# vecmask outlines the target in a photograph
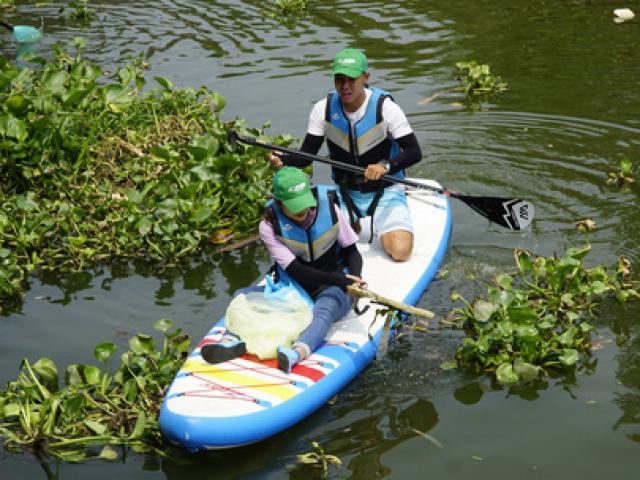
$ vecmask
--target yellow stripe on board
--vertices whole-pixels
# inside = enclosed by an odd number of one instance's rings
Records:
[[[199,362],[195,360],[187,360],[181,371],[195,373],[225,382],[231,385],[229,388],[242,387],[240,391],[244,393],[250,394],[249,390],[253,390],[252,395],[257,397],[259,393],[266,393],[284,401],[294,396],[297,393],[291,385],[268,385],[281,381],[286,381],[286,379],[280,380],[276,378],[269,378],[261,379],[250,376],[237,371],[231,371],[220,368],[213,365]]]

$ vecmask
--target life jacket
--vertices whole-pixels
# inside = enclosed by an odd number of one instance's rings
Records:
[[[287,246],[294,254],[297,260],[306,265],[326,271],[335,271],[341,269],[342,258],[338,241],[339,225],[335,207],[338,203],[337,193],[334,188],[326,186],[317,186],[311,189],[317,202],[316,217],[312,225],[305,229],[286,216],[276,202],[272,200],[267,203],[266,214],[273,227],[277,239]]]
[[[389,93],[374,87],[368,87],[372,92],[364,116],[352,128],[342,106],[339,95],[335,89],[328,93],[325,115],[325,134],[331,158],[346,163],[363,167],[385,160],[391,159],[399,153],[400,149],[398,142],[390,137],[385,130],[382,114],[382,105],[386,98],[393,99]],[[356,189],[362,192],[371,192],[378,191],[389,185],[389,182],[379,181],[371,181],[363,182],[363,175],[333,168],[334,181],[339,185],[345,185],[351,189]],[[394,177],[405,178],[404,170],[393,173]]]

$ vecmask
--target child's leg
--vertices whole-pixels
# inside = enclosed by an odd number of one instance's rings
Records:
[[[292,366],[310,355],[323,341],[327,333],[333,322],[340,319],[347,314],[352,305],[352,298],[338,287],[333,286],[324,290],[316,297],[313,312],[313,317],[311,323],[300,336],[298,340],[294,343],[292,348],[280,347],[278,356],[279,366],[284,371],[289,372]]]

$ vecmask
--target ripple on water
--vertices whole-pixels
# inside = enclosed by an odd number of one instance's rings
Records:
[[[532,227],[538,242],[544,244],[548,236],[548,247],[557,248],[558,232],[574,240],[576,222],[589,217],[596,221],[597,230],[589,236],[592,242],[612,251],[622,251],[633,259],[640,260],[640,249],[635,241],[640,215],[637,210],[638,188],[635,183],[626,189],[606,185],[609,172],[619,171],[621,158],[634,158],[640,141],[640,129],[608,122],[563,116],[520,112],[448,112],[414,114],[411,121],[420,138],[427,160],[415,169],[427,171],[450,188],[470,194],[521,197],[532,201],[536,207],[536,219]],[[494,237],[490,235],[482,238],[491,244]],[[477,224],[471,220],[474,230]]]

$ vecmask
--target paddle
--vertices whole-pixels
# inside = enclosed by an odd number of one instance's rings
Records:
[[[385,175],[381,179],[410,186],[417,189],[433,191],[462,201],[475,211],[491,221],[503,227],[513,230],[522,230],[529,226],[534,216],[534,205],[527,201],[515,198],[492,197],[464,195],[454,191],[439,188],[403,178]],[[363,173],[365,169],[359,166],[349,164],[292,149],[265,143],[251,137],[239,135],[235,130],[229,130],[228,139],[232,146],[238,142],[278,151],[297,156],[307,160],[325,163],[337,168],[358,173]]]

